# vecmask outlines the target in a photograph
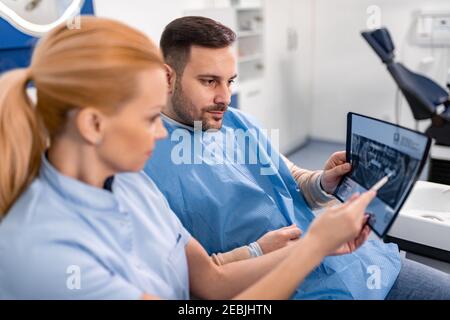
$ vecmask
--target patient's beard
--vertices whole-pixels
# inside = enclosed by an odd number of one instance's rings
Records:
[[[223,105],[212,106],[204,109],[197,108],[193,102],[185,95],[182,88],[181,83],[177,83],[171,100],[173,112],[174,112],[178,119],[174,119],[186,125],[194,128],[194,122],[197,121],[202,123],[202,130],[205,131],[212,129],[216,130],[220,130],[220,128],[213,128],[206,117],[208,111],[226,111],[227,107]],[[196,114],[198,109],[200,113],[201,114]]]

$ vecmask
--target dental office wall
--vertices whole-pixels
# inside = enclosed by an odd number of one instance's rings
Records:
[[[309,137],[340,142],[345,141],[346,114],[349,110],[396,122],[395,100],[396,86],[384,67],[360,35],[360,31],[367,29],[368,7],[376,4],[381,10],[381,24],[389,28],[397,48],[397,58],[413,70],[421,71],[444,86],[450,57],[448,49],[434,49],[417,47],[408,41],[408,36],[414,24],[413,12],[422,9],[450,8],[449,0],[264,0],[265,26],[265,65],[264,80],[256,92],[260,95],[245,108],[255,115],[266,129],[280,129],[280,148],[282,152],[288,152],[303,144]],[[158,42],[165,25],[172,20],[183,15],[186,11],[220,6],[228,1],[214,0],[168,0],[164,1],[148,0],[96,0],[96,15],[119,19],[140,29]],[[415,124],[407,104],[403,101],[400,114],[400,123],[413,128]],[[430,63],[422,63],[423,58],[433,57]],[[292,46],[292,31],[298,44]],[[426,128],[426,122],[419,127]]]
[[[264,44],[265,60],[264,78],[261,85],[251,89],[249,93],[257,95],[251,101],[251,105],[246,107],[260,122],[265,129],[280,129],[280,149],[284,152],[294,149],[306,141],[310,131],[311,109],[312,48],[310,44],[312,40],[312,0],[265,0],[264,4],[265,26],[264,31],[266,39]],[[110,17],[123,21],[143,31],[155,41],[159,41],[161,33],[166,25],[172,20],[183,15],[187,11],[223,6],[227,1],[201,0],[168,0],[164,1],[150,0],[95,0],[97,16]],[[288,34],[294,30],[298,38],[298,46],[293,46],[289,42]]]
[[[450,12],[450,1],[446,0],[330,0],[315,0],[313,63],[312,131],[311,135],[316,138],[341,142],[345,140],[346,121],[345,116],[348,111],[354,111],[395,122],[395,103],[396,87],[385,67],[359,34],[361,30],[367,29],[366,23],[368,18],[367,8],[373,4],[381,8],[381,24],[387,27],[390,31],[397,49],[397,58],[414,71],[422,72],[445,87],[447,70],[450,66],[450,48],[421,48],[414,45],[408,40],[410,31],[414,27],[413,12],[419,9],[437,9],[444,8]],[[411,128],[416,126],[408,105],[403,101],[400,114],[400,123]],[[422,131],[428,122],[419,125]],[[423,63],[423,59],[431,62]],[[434,57],[432,63],[429,57]]]

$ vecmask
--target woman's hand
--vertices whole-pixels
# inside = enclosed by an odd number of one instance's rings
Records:
[[[310,228],[305,236],[317,244],[324,256],[345,254],[350,253],[358,249],[368,238],[370,231],[366,225],[365,227],[368,218],[365,214],[367,207],[376,196],[376,191],[370,191],[361,195],[355,195],[346,203],[340,206],[334,208],[330,208],[321,215],[315,219]]]
[[[295,225],[291,225],[291,226],[272,231],[267,233],[257,241],[263,252],[265,254],[269,253],[287,246],[288,245],[293,243],[301,237],[302,231]]]
[[[329,255],[333,255],[335,256],[349,254],[354,252],[366,242],[370,234],[371,230],[369,226],[364,224],[365,225],[359,235],[354,239],[344,244],[334,252]],[[368,221],[368,216],[366,216],[366,221]]]

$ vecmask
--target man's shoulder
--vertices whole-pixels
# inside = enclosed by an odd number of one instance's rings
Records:
[[[252,128],[253,129],[260,129],[260,126],[257,120],[251,115],[241,110],[234,108],[229,108],[227,112],[227,115],[225,119],[226,124],[239,128],[244,129]]]

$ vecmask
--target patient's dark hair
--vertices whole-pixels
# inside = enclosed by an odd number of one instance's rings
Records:
[[[160,46],[164,56],[165,62],[173,68],[180,78],[189,60],[192,46],[198,46],[207,48],[218,49],[225,48],[232,45],[236,39],[236,34],[229,28],[216,21],[208,18],[196,16],[189,16],[174,20],[165,28],[160,41]]]

